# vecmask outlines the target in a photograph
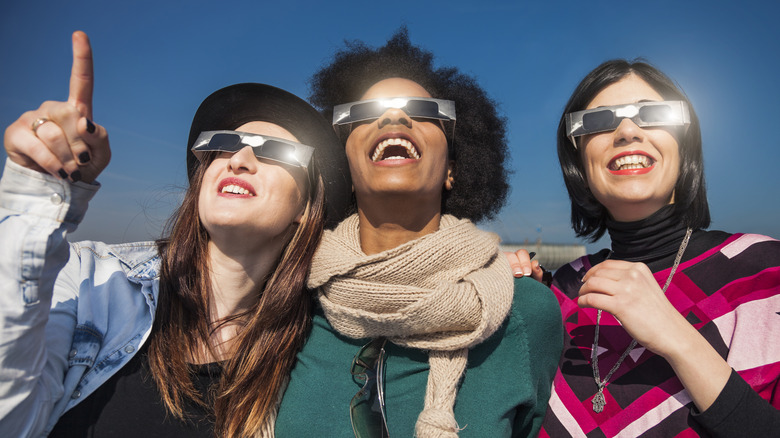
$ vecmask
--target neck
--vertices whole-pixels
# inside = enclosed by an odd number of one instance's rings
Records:
[[[209,314],[212,324],[251,310],[259,299],[264,285],[280,257],[283,245],[278,242],[266,241],[253,247],[229,244],[211,239],[208,245],[208,264],[211,290]],[[217,357],[211,358],[208,354],[200,361],[223,360],[228,358],[231,345],[242,325],[242,318],[217,326],[209,341]]]
[[[256,300],[261,288],[276,260],[278,254],[246,254],[226,253],[221,247],[209,242],[209,263],[213,308],[212,319],[217,320],[245,311],[250,308]]]
[[[622,222],[637,222],[649,218],[665,208],[673,205],[675,198],[673,192],[667,201],[663,203],[645,201],[639,202],[631,202],[617,201],[609,205],[604,204],[610,215],[615,221]]]
[[[358,198],[358,215],[359,219],[361,250],[368,255],[375,254],[398,246],[439,230],[441,215],[441,198],[415,203],[409,203],[409,196],[399,195],[397,196],[369,197],[365,199]]]
[[[618,222],[634,222],[643,220],[655,214],[660,209],[656,206],[651,206],[649,207],[643,204],[631,204],[621,205],[620,208],[609,208],[608,210],[611,218]]]

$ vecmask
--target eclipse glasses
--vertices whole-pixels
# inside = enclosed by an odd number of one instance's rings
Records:
[[[389,109],[394,108],[403,110],[409,117],[440,120],[444,122],[445,134],[451,139],[453,138],[456,118],[455,111],[455,105],[454,101],[423,97],[397,97],[389,98],[372,99],[337,105],[334,107],[332,124],[337,131],[343,126],[349,126],[353,123],[377,119]]]
[[[600,107],[566,114],[566,132],[573,145],[577,148],[575,137],[601,132],[611,131],[617,128],[623,119],[627,118],[632,120],[638,127],[679,126],[686,126],[690,124],[690,116],[688,106],[685,101],[659,101],[655,102],[641,102],[619,105]]]
[[[198,160],[202,160],[206,152],[214,151],[235,153],[247,146],[252,147],[255,157],[269,160],[297,167],[302,167],[307,173],[312,183],[312,174],[311,163],[314,152],[313,147],[276,137],[237,131],[219,130],[217,131],[204,131],[200,133],[191,150]]]

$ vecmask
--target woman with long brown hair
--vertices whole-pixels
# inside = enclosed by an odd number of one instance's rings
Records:
[[[97,242],[68,243],[64,238],[76,228],[99,185],[94,181],[111,159],[106,129],[92,122],[92,56],[87,36],[78,31],[73,36],[74,60],[69,102],[46,102],[37,110],[25,113],[5,131],[5,147],[9,157],[0,184],[0,235],[2,239],[0,285],[0,429],[7,436],[272,436],[277,405],[286,385],[291,366],[309,331],[311,298],[305,291],[306,276],[327,215],[330,222],[340,221],[350,193],[344,152],[328,123],[304,101],[280,89],[261,84],[239,84],[220,89],[205,99],[194,116],[187,149],[189,184],[183,203],[171,219],[168,236],[156,242],[110,245]]]

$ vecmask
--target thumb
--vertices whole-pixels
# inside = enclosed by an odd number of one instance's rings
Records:
[[[87,35],[81,31],[77,31],[72,34],[73,62],[70,83],[68,102],[79,110],[82,115],[92,120],[92,99],[94,78],[93,71],[93,64],[91,47]]]

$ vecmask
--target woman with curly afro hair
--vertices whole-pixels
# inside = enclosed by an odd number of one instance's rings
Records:
[[[311,102],[331,118],[345,145],[352,177],[357,212],[324,236],[313,262],[308,284],[318,295],[311,336],[300,353],[278,415],[276,436],[305,436],[316,430],[318,435],[371,437],[378,436],[534,436],[539,432],[562,343],[562,330],[557,303],[548,289],[531,279],[512,279],[508,262],[499,250],[497,236],[478,230],[472,222],[493,217],[504,203],[507,190],[505,121],[496,112],[496,105],[474,79],[453,68],[434,68],[433,54],[411,44],[406,29],[401,29],[382,47],[373,49],[358,41],[337,52],[332,62],[313,76]]]

